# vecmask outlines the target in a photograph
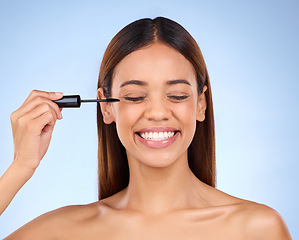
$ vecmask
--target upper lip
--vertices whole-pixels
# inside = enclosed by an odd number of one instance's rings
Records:
[[[138,133],[151,132],[172,132],[179,131],[178,129],[171,127],[161,126],[157,127],[154,126],[150,127],[143,128],[137,131]]]

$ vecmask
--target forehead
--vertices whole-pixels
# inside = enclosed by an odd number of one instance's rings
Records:
[[[156,43],[152,45],[133,52],[124,58],[116,67],[114,71],[113,84],[120,85],[122,82],[130,80],[136,80],[149,81],[149,82],[157,80],[161,82],[161,80],[167,81],[175,79],[185,79],[189,81],[193,85],[196,80],[196,76],[194,68],[190,62],[181,54],[177,50],[162,43]]]

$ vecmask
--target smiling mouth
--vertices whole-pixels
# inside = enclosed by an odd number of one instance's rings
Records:
[[[139,133],[141,132],[136,132],[140,137],[146,140],[157,141],[162,141],[170,138],[174,136],[178,131],[171,131],[167,132],[145,132]]]

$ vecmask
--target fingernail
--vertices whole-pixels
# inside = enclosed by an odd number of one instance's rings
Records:
[[[60,121],[63,117],[61,112],[59,115],[59,116]]]
[[[63,95],[63,93],[61,92],[55,92],[56,95],[59,96]]]

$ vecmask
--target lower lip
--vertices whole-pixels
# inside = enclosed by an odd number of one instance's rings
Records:
[[[165,148],[169,146],[175,141],[179,134],[179,132],[175,132],[177,133],[173,136],[164,140],[158,141],[148,140],[144,139],[141,137],[136,133],[136,135],[138,139],[141,143],[147,147],[152,148]]]

